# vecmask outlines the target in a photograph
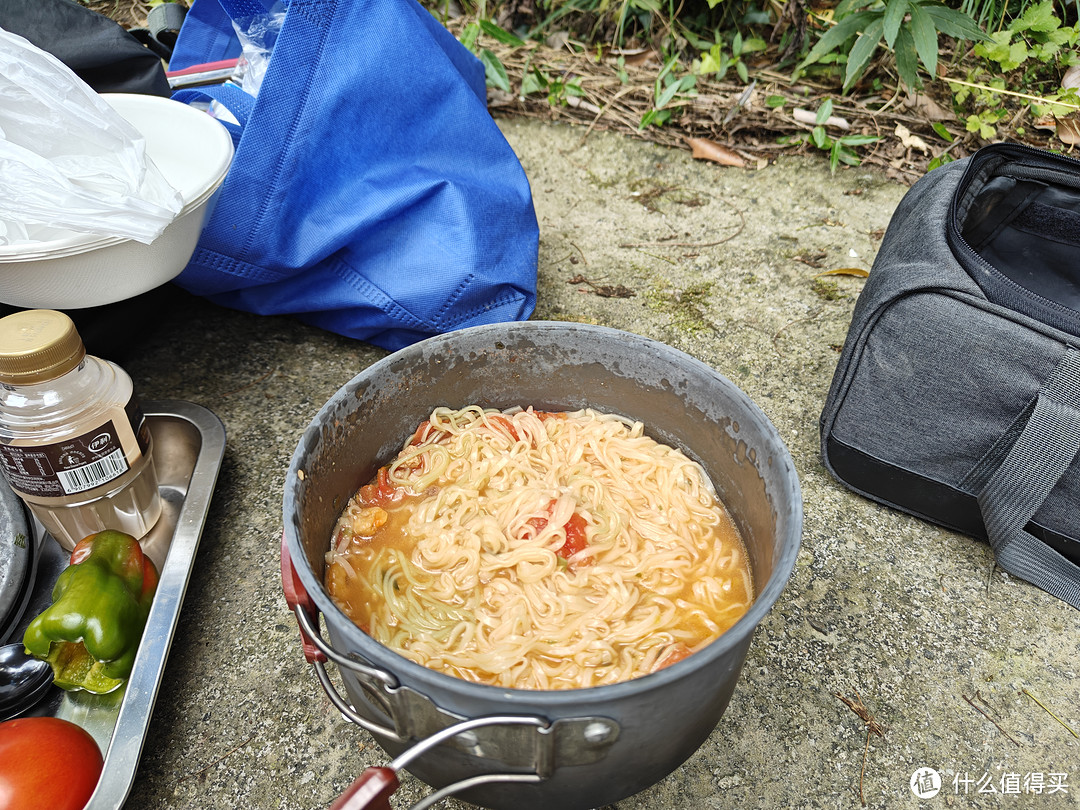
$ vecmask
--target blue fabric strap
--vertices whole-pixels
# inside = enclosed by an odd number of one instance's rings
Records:
[[[179,70],[203,63],[235,58],[241,54],[242,48],[228,16],[217,0],[192,0],[169,62],[169,70]]]
[[[1040,390],[1030,417],[999,467],[977,495],[991,546],[1001,568],[1080,609],[1080,568],[1026,531],[1025,527],[1080,453],[1080,351],[1069,349]]]
[[[239,126],[230,122],[221,121],[222,125],[229,131],[235,146],[239,145],[241,135],[254,107],[255,99],[235,84],[227,83],[221,85],[201,87],[179,90],[173,93],[171,99],[187,104],[194,101],[215,100],[222,104],[239,121]]]

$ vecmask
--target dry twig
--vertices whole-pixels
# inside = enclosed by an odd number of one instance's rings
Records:
[[[620,284],[616,285],[598,284],[592,281],[579,273],[567,281],[568,284],[583,284],[589,287],[597,296],[607,298],[628,298],[637,295],[632,289]]]
[[[177,782],[190,777],[200,778],[209,770],[248,744],[253,740],[255,735],[253,734],[243,741],[198,770],[182,774],[177,778]]]
[[[865,770],[871,733],[883,738],[885,729],[877,721],[862,701],[857,691],[854,698],[849,698],[834,692],[834,695],[852,710],[865,723],[867,731],[859,783],[859,795],[861,804],[865,807],[867,803],[864,794],[864,784]]]
[[[1028,697],[1060,724],[1073,736],[1080,739],[1080,735],[1072,728],[1063,721],[1025,688],[1020,691]]]
[[[275,374],[277,368],[272,368],[259,377],[246,383],[238,388],[232,390],[223,394],[222,397],[228,397],[242,392],[265,381]]]
[[[729,201],[720,200],[731,208],[738,215],[739,221],[734,231],[718,240],[705,242],[679,242],[668,240],[662,240],[646,242],[620,243],[619,248],[661,247],[702,248],[718,246],[727,242],[738,236],[745,229],[745,216],[743,211]]]
[[[998,722],[985,711],[974,703],[972,699],[965,695],[962,696],[964,700],[993,724],[1008,739],[1016,745],[1020,747],[1020,743],[1005,731]],[[978,699],[985,704],[978,690],[975,694]]]
[[[789,321],[779,328],[772,336],[772,341],[774,349],[781,357],[785,354],[781,349],[778,340],[783,333],[791,326],[801,323],[807,323],[812,322],[818,318],[823,312],[823,307],[819,307],[806,316]],[[844,700],[844,698],[839,699]]]

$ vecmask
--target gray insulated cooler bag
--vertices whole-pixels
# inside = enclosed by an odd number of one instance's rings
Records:
[[[928,173],[911,188],[896,209],[858,302],[821,419],[822,454],[826,467],[840,482],[867,497],[957,531],[988,540],[1000,568],[1080,608],[1080,180],[1080,161],[1020,145],[999,143]]]

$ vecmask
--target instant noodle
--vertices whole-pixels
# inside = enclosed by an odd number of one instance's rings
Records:
[[[576,412],[499,411],[472,406],[457,410],[437,408],[393,460],[353,496],[337,521],[327,557],[327,587],[339,608],[374,639],[420,665],[475,682],[522,689],[573,689],[615,683],[648,674],[686,657],[711,642],[746,612],[754,597],[748,556],[738,532],[701,466],[677,450],[645,436],[642,423],[588,409]]]

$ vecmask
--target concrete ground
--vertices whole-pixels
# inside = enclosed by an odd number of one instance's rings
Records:
[[[713,734],[690,759],[657,785],[604,810],[718,810],[756,808],[1072,808],[1080,806],[1080,635],[1076,610],[996,570],[986,545],[876,505],[846,491],[827,474],[819,458],[817,422],[863,278],[825,271],[870,268],[890,216],[906,189],[858,167],[831,174],[824,160],[788,159],[760,168],[726,168],[626,137],[511,119],[500,123],[531,180],[541,232],[537,317],[605,324],[658,339],[701,359],[737,383],[769,415],[794,457],[805,499],[805,531],[796,569],[784,594],[757,632],[732,702]],[[224,421],[228,436],[226,456],[130,802],[130,808],[324,808],[367,766],[387,760],[368,734],[345,721],[326,699],[301,653],[298,630],[282,596],[278,566],[283,478],[299,436],[324,401],[383,351],[281,318],[262,318],[182,298],[125,362],[144,400],[187,399],[209,407]],[[943,782],[937,797],[919,800],[909,782],[922,767],[935,768]],[[393,806],[406,808],[429,791],[407,774]]]

